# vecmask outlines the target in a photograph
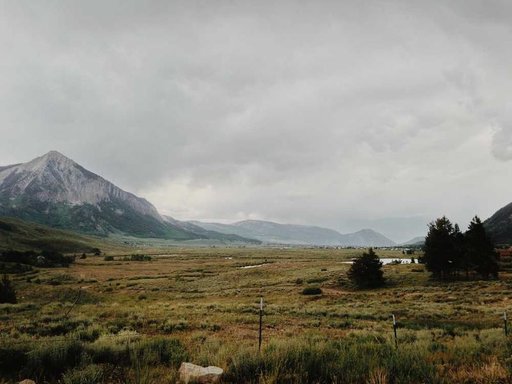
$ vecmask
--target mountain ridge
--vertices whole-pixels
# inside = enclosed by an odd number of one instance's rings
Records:
[[[224,233],[231,233],[246,237],[251,237],[270,244],[310,245],[327,246],[394,246],[396,243],[377,232],[370,229],[363,229],[354,233],[342,234],[335,230],[318,226],[312,226],[296,224],[281,224],[270,221],[258,220],[245,220],[230,224],[214,223],[210,223],[198,221],[190,221],[195,225],[200,226],[206,229]]]

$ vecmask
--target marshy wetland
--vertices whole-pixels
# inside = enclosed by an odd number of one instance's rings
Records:
[[[348,262],[363,252],[355,249],[203,248],[172,248],[150,252],[151,260],[133,261],[122,254],[108,254],[114,258],[89,255],[66,268],[42,268],[11,275],[19,304],[0,304],[0,375],[6,383],[28,378],[41,382],[86,383],[147,383],[176,382],[178,365],[184,360],[203,365],[215,365],[224,369],[223,383],[512,383],[512,340],[504,334],[502,314],[511,307],[512,275],[502,271],[499,280],[434,282],[422,264],[388,264],[383,267],[387,287],[371,290],[356,290],[347,278]],[[259,298],[264,297],[263,338],[262,351],[258,353]],[[376,250],[380,257],[393,259],[404,256],[397,250]],[[393,336],[392,313],[398,321],[397,347]],[[309,295],[313,290],[307,288],[321,288],[321,294]]]

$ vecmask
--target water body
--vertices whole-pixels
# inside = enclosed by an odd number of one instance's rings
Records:
[[[411,259],[409,258],[380,258],[380,260],[383,264],[384,265],[392,264],[395,262],[400,261],[400,262],[396,264],[411,264]],[[354,262],[352,261],[347,261],[342,263],[351,264]],[[415,262],[417,262],[417,259],[415,259]]]
[[[261,267],[267,265],[271,263],[261,263],[263,264],[252,265],[244,266],[240,267],[240,269],[249,269]]]

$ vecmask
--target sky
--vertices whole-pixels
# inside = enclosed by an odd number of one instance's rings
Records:
[[[24,162],[55,149],[124,189],[150,200],[160,212],[176,218],[227,222],[250,219],[325,226],[345,233],[370,227],[400,242],[426,233],[428,222],[445,214],[464,228],[476,213],[484,219],[511,201],[512,141],[512,2],[491,0],[401,1],[222,1],[133,1],[125,0],[51,1],[0,0],[0,165]]]

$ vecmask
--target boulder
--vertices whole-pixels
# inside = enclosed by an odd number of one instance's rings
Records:
[[[18,383],[21,384],[36,384],[35,381],[28,379],[26,379],[20,382]]]
[[[192,383],[207,384],[220,382],[219,381],[223,372],[221,368],[213,366],[204,367],[185,362],[180,365],[179,372],[179,382],[185,384]]]

